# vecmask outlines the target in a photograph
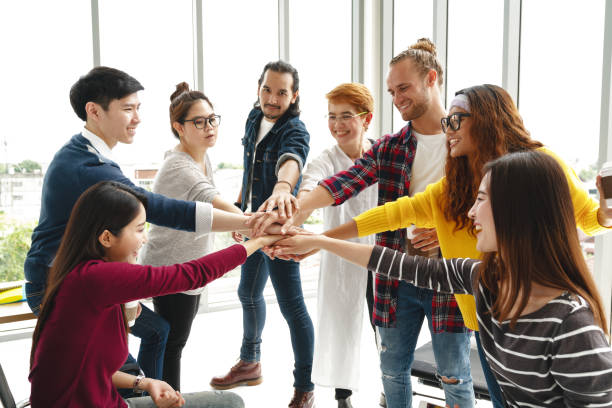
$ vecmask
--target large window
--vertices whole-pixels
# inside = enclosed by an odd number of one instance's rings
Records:
[[[544,143],[575,169],[593,195],[596,191],[595,182],[600,126],[603,35],[605,4],[604,0],[578,3],[566,0],[562,1],[543,0],[535,2],[523,2],[522,17],[519,107],[526,126],[533,138]],[[594,268],[594,239],[582,236],[582,244],[590,267]],[[546,30],[542,29],[542,21],[547,21]]]
[[[576,3],[572,1],[543,0],[534,2],[523,2],[522,21],[519,107],[527,128],[534,139],[542,141],[579,170],[586,168],[597,161],[599,143],[604,12],[605,6],[604,0]],[[546,20],[546,30],[541,24]]]
[[[351,0],[334,1],[320,0],[303,1],[293,0],[290,4],[290,61],[298,70],[300,77],[301,118],[306,125],[311,137],[310,142],[311,149],[309,157],[314,159],[321,151],[336,143],[328,131],[326,116],[328,108],[325,94],[341,83],[351,82]]]
[[[486,83],[502,86],[503,40],[503,22],[504,4],[503,0],[449,0],[448,35],[448,54],[446,79],[447,87],[447,106],[453,98],[456,91],[471,86]]]
[[[421,38],[428,38],[433,41],[433,0],[427,0],[418,2],[406,1],[394,1],[394,28],[393,55],[395,56],[415,43]],[[402,118],[398,111],[393,107],[393,131],[397,131],[407,123]],[[388,68],[381,73],[386,78]],[[384,82],[384,92],[386,92],[386,82]]]
[[[245,121],[257,98],[257,82],[266,63],[278,60],[278,21],[277,0],[265,0],[255,1],[245,0],[226,2],[214,0],[204,0],[203,5],[203,17],[204,91],[213,103],[216,112],[222,116],[217,145],[212,149],[210,157],[217,164],[224,162],[242,166],[242,149],[241,140],[244,135]],[[230,200],[235,200],[236,191],[231,193]]]
[[[48,164],[56,150],[81,129],[83,123],[73,112],[68,98],[70,86],[93,66],[91,24],[89,2],[78,0],[67,0],[60,5],[56,2],[37,2],[34,7],[31,1],[0,2],[0,41],[2,96],[0,100],[0,110],[3,119],[0,123],[0,163],[18,163],[26,159]],[[70,10],[70,14],[58,12],[60,8]]]
[[[141,82],[145,89],[140,95],[141,107],[141,120],[134,143],[130,145],[118,145],[114,152],[118,162],[125,166],[124,170],[129,177],[133,176],[133,172],[128,171],[127,164],[162,163],[164,151],[176,144],[170,129],[168,110],[171,95],[177,83],[187,81],[193,88],[192,0],[181,0],[165,3],[142,0],[123,1],[119,0],[99,1],[101,64],[124,70]]]

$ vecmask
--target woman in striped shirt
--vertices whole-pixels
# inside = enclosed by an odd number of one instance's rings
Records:
[[[600,297],[580,249],[567,179],[556,160],[546,154],[534,150],[506,155],[486,165],[476,201],[469,212],[477,237],[477,249],[484,253],[483,260],[461,259],[440,260],[408,256],[389,249],[336,240],[322,236],[298,236],[279,241],[278,253],[302,253],[317,248],[323,248],[374,271],[424,287],[444,292],[474,295],[483,348],[487,359],[501,387],[508,406],[545,407],[612,406],[612,353],[606,335],[608,329]]]

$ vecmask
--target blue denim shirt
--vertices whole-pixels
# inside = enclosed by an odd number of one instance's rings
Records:
[[[309,134],[303,122],[299,119],[299,115],[292,115],[288,112],[278,119],[272,128],[255,148],[259,128],[263,115],[261,109],[255,107],[249,114],[245,127],[245,135],[242,140],[244,148],[243,161],[244,171],[243,175],[241,201],[242,210],[245,210],[249,200],[249,184],[252,176],[251,196],[252,204],[250,208],[254,211],[270,196],[277,181],[278,170],[284,162],[291,159],[297,162],[301,173],[309,152]],[[301,175],[293,191],[293,195],[297,194],[301,179]]]

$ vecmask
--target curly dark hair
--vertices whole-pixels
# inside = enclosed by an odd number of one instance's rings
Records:
[[[511,152],[532,150],[544,146],[538,141],[532,140],[529,133],[525,128],[521,117],[510,95],[501,87],[489,84],[485,84],[459,90],[455,95],[465,94],[469,102],[471,118],[471,136],[473,143],[477,148],[475,154],[469,158],[465,156],[452,158],[448,150],[445,167],[446,181],[446,193],[447,201],[444,212],[447,219],[456,221],[455,231],[467,227],[474,234],[472,222],[468,217],[468,212],[474,202],[483,173],[485,163]]]

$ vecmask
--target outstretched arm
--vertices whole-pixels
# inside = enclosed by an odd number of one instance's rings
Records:
[[[324,249],[353,263],[393,279],[403,280],[418,287],[436,290],[440,292],[449,293],[473,294],[473,280],[476,276],[477,268],[480,262],[472,259],[434,259],[418,256],[412,256],[383,247],[340,240],[320,235],[297,235],[277,242],[278,248],[274,255],[299,254],[307,253],[317,249]]]

